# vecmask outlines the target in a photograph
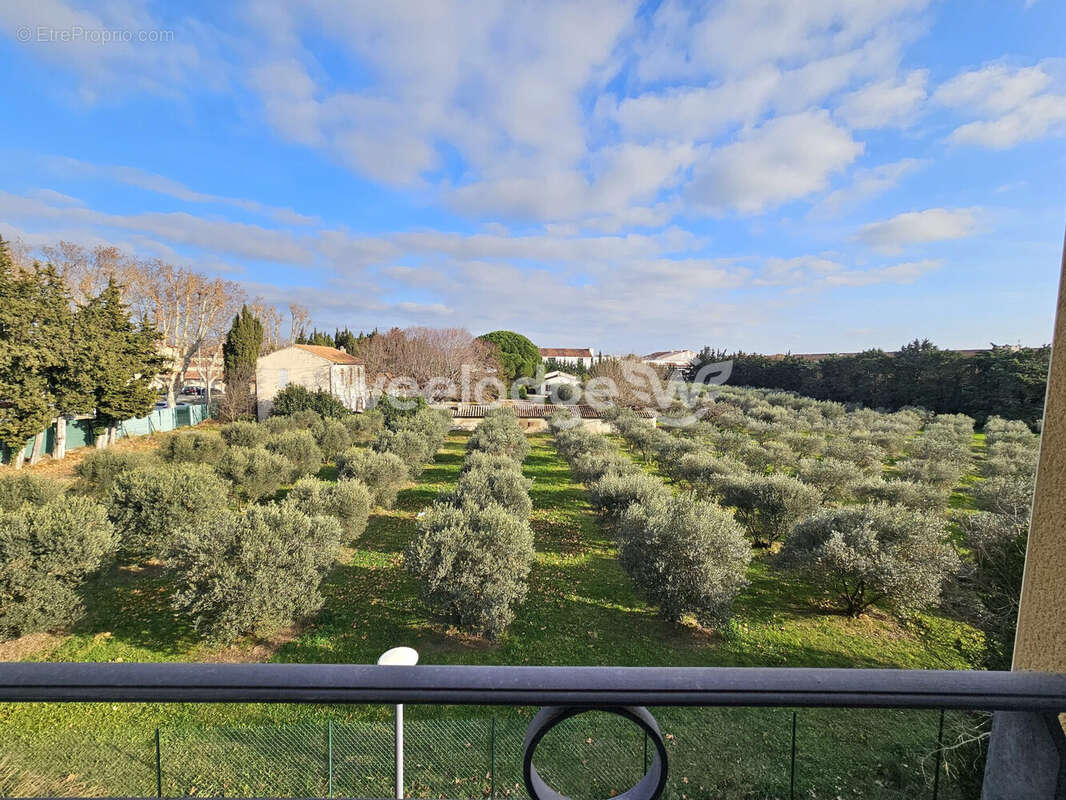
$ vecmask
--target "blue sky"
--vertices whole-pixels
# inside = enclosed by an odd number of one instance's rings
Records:
[[[0,233],[37,247],[63,239],[91,245],[104,242],[238,281],[271,303],[304,303],[319,327],[430,326],[521,330],[543,346],[591,346],[610,353],[713,345],[767,352],[851,351],[873,346],[891,349],[919,335],[951,348],[1050,340],[1063,236],[1066,116],[1065,4],[1055,1],[812,0],[771,2],[383,3],[257,1],[233,4],[0,0],[0,82],[6,119],[0,131]]]

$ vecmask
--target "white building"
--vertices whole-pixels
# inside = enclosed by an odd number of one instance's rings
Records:
[[[364,365],[362,361],[341,349],[312,345],[292,345],[258,358],[256,373],[257,417],[262,420],[269,416],[276,393],[290,384],[302,385],[311,391],[327,390],[353,412],[366,408],[367,390]]]
[[[560,363],[584,366],[589,369],[593,364],[594,352],[592,348],[538,348],[541,356],[543,360],[552,359]]]
[[[656,366],[665,366],[677,368],[684,368],[689,366],[697,359],[697,353],[691,350],[676,350],[674,351],[659,351],[642,356],[642,359],[645,363]]]
[[[565,385],[571,387],[576,390],[580,389],[580,380],[577,376],[561,371],[556,370],[545,374],[539,388],[539,394],[552,395],[555,390],[560,386]]]

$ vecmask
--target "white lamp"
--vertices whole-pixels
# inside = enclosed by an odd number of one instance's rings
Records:
[[[404,796],[403,783],[403,705],[398,703],[395,707],[395,797],[401,800]],[[380,656],[377,665],[408,666],[413,666],[418,663],[419,655],[417,651],[409,647],[397,647],[388,650]]]

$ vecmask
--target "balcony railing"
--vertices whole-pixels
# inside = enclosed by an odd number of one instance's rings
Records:
[[[536,747],[551,727],[586,710],[606,711],[630,720],[645,737],[644,776],[621,797],[631,800],[659,797],[667,783],[670,756],[650,707],[714,707],[863,708],[996,711],[1036,720],[1053,737],[1061,755],[1066,747],[1057,715],[1066,710],[1066,675],[1045,673],[765,668],[724,668],[392,666],[264,664],[172,664],[0,663],[0,702],[135,702],[494,705],[543,707],[527,728],[522,755],[522,776],[528,796],[542,800],[560,797],[536,775]],[[1034,751],[1032,770],[1059,770],[1055,797],[1063,797],[1063,762],[1051,763]],[[795,738],[793,726],[792,771],[795,775]],[[933,785],[933,797],[938,790],[939,769]]]

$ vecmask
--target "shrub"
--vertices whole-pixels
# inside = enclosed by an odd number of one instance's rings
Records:
[[[734,598],[746,584],[745,573],[751,558],[751,548],[745,539],[741,528],[729,514],[714,503],[693,500],[689,497],[661,493],[642,504],[631,504],[622,516],[619,534],[620,559],[623,567],[650,602],[658,606],[665,618],[677,622],[686,614],[693,614],[701,624],[715,624],[727,619]]]
[[[264,445],[269,433],[266,427],[255,422],[243,421],[237,421],[225,425],[220,429],[221,439],[230,447],[258,447]]]
[[[873,474],[881,472],[885,454],[883,450],[872,443],[853,438],[839,436],[827,442],[826,453],[827,457],[852,464],[864,473]]]
[[[328,418],[322,420],[312,430],[316,442],[325,460],[332,461],[340,453],[352,446],[352,437],[344,423],[337,419]]]
[[[7,475],[0,477],[0,511],[13,511],[26,504],[36,507],[42,506],[62,495],[68,486],[63,482],[46,478],[31,473],[21,472],[13,475]]]
[[[1029,528],[1028,516],[1017,518],[1005,515],[980,511],[962,516],[959,522],[974,566],[967,582],[972,587],[977,603],[976,624],[986,633],[988,644],[984,665],[990,669],[1009,669],[1011,664]]]
[[[614,451],[615,448],[607,438],[602,435],[578,428],[562,428],[554,435],[554,443],[557,449],[567,460],[571,460],[579,454],[599,453],[604,454]]]
[[[532,508],[529,492],[532,481],[524,478],[518,469],[472,469],[460,475],[450,499],[459,506],[472,505],[483,508],[492,505],[497,505],[519,518],[525,520],[529,518]]]
[[[702,451],[687,454],[681,457],[677,464],[668,470],[672,476],[687,483],[694,488],[703,488],[715,485],[718,480],[725,476],[746,474],[748,470],[742,462],[729,457],[719,457],[706,452]]]
[[[255,502],[264,497],[275,494],[283,484],[289,481],[295,469],[292,463],[286,458],[263,448],[232,447],[227,449],[216,468],[221,476],[231,482],[243,498],[250,502]]]
[[[608,473],[589,487],[591,504],[606,516],[617,518],[632,504],[645,504],[655,497],[670,493],[658,479],[641,471],[622,474]]]
[[[377,400],[374,410],[383,416],[384,426],[390,430],[398,430],[402,425],[404,419],[413,416],[420,411],[429,408],[426,399],[420,395],[405,397],[384,394]]]
[[[417,533],[406,549],[405,566],[420,582],[424,601],[438,614],[475,634],[495,638],[501,636],[513,619],[516,606],[524,600],[527,592],[527,578],[533,558],[533,536],[528,524],[502,508],[492,505],[483,508],[436,503],[420,520]]]
[[[474,470],[485,470],[489,471],[502,470],[521,473],[521,468],[515,461],[508,456],[503,454],[489,453],[481,451],[476,451],[468,453],[459,471],[459,476]]]
[[[821,492],[824,502],[845,502],[852,496],[854,485],[861,477],[854,464],[827,457],[820,460],[805,459],[800,461],[797,475],[803,482],[815,487]]]
[[[379,453],[365,448],[353,447],[338,456],[337,465],[340,477],[357,479],[365,484],[370,491],[374,505],[386,508],[391,508],[401,487],[409,480],[408,470],[402,460],[393,453]]]
[[[312,411],[324,417],[345,418],[350,412],[343,403],[328,391],[323,389],[312,391],[301,385],[291,384],[280,390],[275,396],[271,412],[271,416],[286,416],[295,414],[302,411]]]
[[[368,521],[370,509],[370,492],[362,482],[354,480],[341,480],[334,483],[320,480],[316,478],[303,478],[294,484],[285,499],[286,504],[294,505],[299,511],[309,516],[320,514],[332,517],[340,523],[347,543],[355,542],[365,531]]]
[[[433,455],[429,450],[429,444],[422,435],[412,430],[401,430],[397,431],[387,430],[381,433],[373,448],[379,452],[388,452],[397,455],[405,465],[411,478],[417,478]]]
[[[397,421],[396,431],[411,431],[423,437],[426,442],[426,447],[430,459],[444,443],[451,428],[452,421],[450,412],[437,409],[422,408],[413,415],[402,417]]]
[[[895,468],[902,479],[925,483],[948,489],[955,487],[959,482],[966,467],[955,461],[941,461],[911,458],[897,462]]]
[[[950,490],[930,484],[904,480],[885,480],[878,478],[872,478],[855,485],[854,490],[855,497],[864,502],[881,502],[893,505],[899,505],[919,511],[941,512],[946,506]]]
[[[360,440],[373,439],[385,428],[385,417],[381,410],[375,408],[359,413],[350,414],[341,420],[345,425],[354,439]]]
[[[96,496],[103,496],[108,491],[113,480],[121,473],[141,469],[158,462],[151,454],[118,451],[109,449],[91,451],[75,466],[75,472],[81,480],[81,489]]]
[[[318,447],[311,432],[306,430],[296,430],[270,436],[265,443],[265,448],[269,451],[285,458],[291,463],[292,467],[288,480],[294,480],[299,477],[317,472],[323,462],[322,452]]]
[[[777,474],[768,475],[748,474],[725,477],[717,483],[717,491],[723,504],[736,508],[736,518],[748,531],[757,546],[768,547],[776,541],[784,540],[794,525],[815,513],[821,506],[820,493],[815,489],[790,476]]]
[[[183,528],[175,537],[173,561],[178,587],[172,598],[176,611],[189,617],[197,631],[212,641],[228,642],[246,634],[266,634],[315,612],[322,606],[321,581],[335,557],[343,536],[339,523],[330,517],[305,515],[292,506],[253,506],[243,515],[227,511],[218,513],[204,523]]]
[[[467,443],[467,450],[471,452],[481,450],[486,452],[506,454],[518,462],[523,462],[528,455],[530,446],[512,411],[508,408],[502,407],[488,413],[471,435]]]
[[[571,470],[576,480],[582,483],[587,484],[597,481],[609,474],[620,475],[635,473],[639,469],[628,456],[613,450],[605,453],[597,451],[579,454],[571,461]]]
[[[225,450],[226,444],[220,437],[212,434],[199,432],[185,432],[172,435],[166,438],[159,449],[161,456],[169,462],[188,463],[216,463]]]
[[[55,499],[39,507],[24,505],[15,510],[0,514],[0,636],[11,637],[33,632],[49,631],[68,626],[79,620],[85,611],[76,590],[88,577],[97,572],[112,558],[117,546],[117,536],[104,507],[85,497],[72,496]]]
[[[975,484],[972,489],[973,497],[978,508],[987,511],[1008,516],[1016,519],[1029,518],[1035,486],[1033,477],[1025,476],[988,478]]]
[[[211,468],[201,465],[184,464],[156,466],[134,472],[125,472],[116,477],[107,496],[108,515],[120,535],[120,548],[126,557],[138,559],[167,557],[172,535],[181,527],[228,507],[231,499],[226,485]]]
[[[958,556],[948,541],[946,522],[932,515],[896,506],[866,505],[827,510],[795,526],[781,552],[782,564],[799,569],[837,595],[847,614],[856,615],[883,598],[902,611],[921,610],[938,602],[944,582],[958,570]]]

